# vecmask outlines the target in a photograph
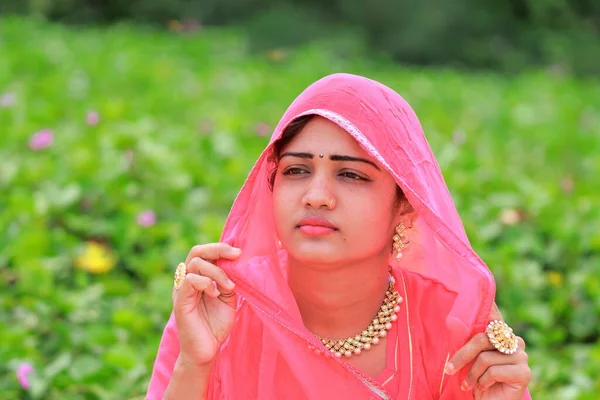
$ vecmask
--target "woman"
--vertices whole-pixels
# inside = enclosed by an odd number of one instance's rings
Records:
[[[497,320],[502,319],[494,305],[495,286],[491,273],[471,248],[440,171],[411,107],[396,93],[378,82],[349,74],[335,74],[319,80],[304,91],[287,110],[239,194],[224,227],[221,243],[195,246],[175,272],[174,312],[165,329],[148,392],[147,399],[511,399],[529,398],[527,391],[530,374],[523,341]]]

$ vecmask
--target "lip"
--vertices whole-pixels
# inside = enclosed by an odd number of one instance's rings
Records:
[[[309,226],[327,228],[334,230],[337,230],[337,227],[324,217],[319,216],[315,215],[316,216],[311,216],[305,217],[300,220],[297,225],[298,228],[305,226]]]

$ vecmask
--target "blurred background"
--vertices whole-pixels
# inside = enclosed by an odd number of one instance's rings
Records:
[[[351,72],[379,80],[404,96],[418,113],[474,247],[494,272],[498,287],[498,305],[514,329],[526,339],[534,376],[530,387],[535,399],[597,399],[600,388],[600,119],[600,2],[595,0],[405,0],[333,0],[207,0],[0,0],[0,399],[143,399],[162,331],[170,313],[173,269],[194,244],[217,241],[232,201],[288,104],[309,84],[332,72]]]

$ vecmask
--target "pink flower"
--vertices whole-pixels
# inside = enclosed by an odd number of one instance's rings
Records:
[[[20,384],[23,388],[27,390],[30,388],[30,384],[27,375],[32,374],[34,370],[32,366],[30,364],[24,363],[26,364],[21,364],[17,369],[16,374]]]
[[[572,192],[574,188],[574,182],[572,177],[570,176],[566,176],[560,183],[561,188],[564,193],[568,194],[572,193]]]
[[[0,108],[7,108],[11,106],[15,103],[16,99],[16,96],[12,93],[5,93],[0,96]]]
[[[513,208],[509,208],[502,210],[502,211],[500,215],[500,219],[503,224],[509,226],[514,225],[520,222],[523,218],[521,213],[517,210]]]
[[[156,219],[156,214],[151,210],[146,210],[140,213],[139,213],[137,217],[137,224],[143,227],[149,227],[153,226],[156,222],[157,218]]]
[[[271,128],[268,124],[261,122],[260,124],[259,122],[255,128],[256,133],[260,136],[267,136],[271,134],[272,133]]]
[[[182,26],[185,31],[194,32],[199,30],[202,28],[201,24],[197,21],[193,19],[187,19],[183,21],[182,22]]]
[[[99,121],[99,115],[97,111],[91,110],[89,111],[88,112],[86,118],[86,123],[91,126],[97,125]]]
[[[48,129],[43,129],[33,135],[29,141],[29,146],[31,150],[37,151],[49,147],[53,144],[54,136],[52,131]]]
[[[214,129],[214,125],[213,124],[210,120],[206,119],[202,120],[198,123],[198,132],[202,135],[207,135]]]
[[[135,154],[134,150],[130,149],[128,149],[123,153],[124,161],[125,159],[126,168],[129,172],[132,168],[135,160]]]

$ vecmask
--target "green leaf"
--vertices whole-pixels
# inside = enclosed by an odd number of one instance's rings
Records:
[[[66,369],[71,363],[72,359],[72,355],[69,353],[62,353],[51,363],[45,367],[44,371],[45,371],[44,375],[50,382],[54,376]]]
[[[88,377],[97,373],[102,367],[101,361],[98,357],[94,357],[90,355],[82,355],[75,358],[69,369],[69,375],[76,381],[81,381]]]

